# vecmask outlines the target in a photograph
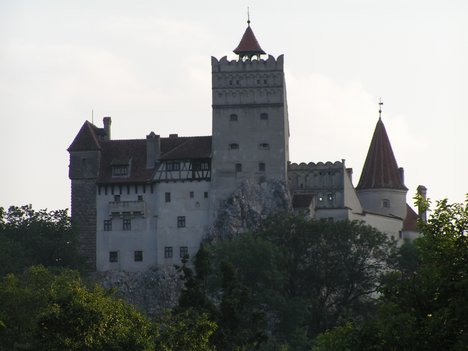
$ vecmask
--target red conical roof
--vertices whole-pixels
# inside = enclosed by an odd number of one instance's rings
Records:
[[[247,56],[250,57],[257,55],[266,54],[262,49],[259,44],[249,24],[245,31],[239,44],[235,50],[234,48],[234,53],[238,54],[241,57]]]
[[[398,166],[392,150],[392,148],[382,120],[379,117],[372,139],[364,166],[357,189],[374,189],[378,188],[391,189],[398,189],[407,190],[401,178]]]

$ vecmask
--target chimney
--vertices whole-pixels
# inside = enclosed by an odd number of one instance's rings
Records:
[[[103,120],[104,130],[106,135],[104,136],[104,140],[111,140],[111,117],[104,117]]]
[[[398,169],[400,178],[402,184],[404,184],[404,169],[403,167],[399,167]]]
[[[156,133],[152,132],[146,137],[146,151],[147,157],[146,168],[155,168],[155,165],[158,160],[159,162],[161,151],[160,136],[155,134]]]
[[[418,213],[419,217],[422,221],[426,223],[427,221],[427,212],[425,206],[426,205],[420,204],[418,206]],[[427,198],[427,188],[423,185],[419,185],[417,188],[417,192],[425,203],[426,200]]]

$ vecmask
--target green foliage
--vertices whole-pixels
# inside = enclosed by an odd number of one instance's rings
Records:
[[[66,210],[48,211],[44,210],[34,211],[30,205],[19,207],[12,206],[6,211],[0,206],[0,276],[10,273],[20,273],[26,268],[33,265],[43,265],[49,267],[64,267],[82,270],[84,262],[78,253],[76,238],[71,229],[70,218]]]
[[[426,223],[419,223],[423,236],[412,243],[401,246],[399,264],[397,269],[387,274],[381,290],[382,294],[376,315],[365,322],[354,326],[345,333],[340,333],[339,329],[332,330],[319,337],[315,351],[327,350],[327,342],[332,339],[347,346],[336,350],[454,350],[458,351],[465,350],[468,343],[468,307],[465,300],[468,295],[468,200],[463,204],[448,204],[447,200],[437,202],[435,210]]]
[[[320,333],[350,319],[363,319],[372,311],[373,295],[377,290],[380,276],[386,267],[387,260],[392,253],[393,245],[385,235],[368,226],[355,222],[310,221],[300,216],[283,214],[268,218],[255,233],[246,234],[229,241],[220,242],[208,249],[203,247],[203,265],[195,259],[195,273],[186,267],[186,288],[182,294],[179,307],[195,309],[208,314],[211,320],[216,321],[218,328],[212,339],[218,350],[305,350],[311,348],[313,338]],[[199,266],[203,268],[200,275]]]
[[[109,350],[153,350],[153,332],[151,323],[127,304],[115,298],[98,286],[90,290],[85,288],[76,272],[64,271],[58,275],[54,275],[43,267],[31,267],[20,276],[7,275],[0,286],[0,318],[4,323],[4,328],[0,329],[0,350]]]

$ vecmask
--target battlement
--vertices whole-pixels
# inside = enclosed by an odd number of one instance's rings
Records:
[[[306,170],[308,171],[313,170],[334,169],[340,169],[344,167],[344,161],[336,161],[333,163],[329,161],[325,162],[326,163],[320,162],[316,163],[312,162],[307,163],[307,164],[303,162],[299,164],[295,163],[290,163],[288,166],[288,170],[291,171],[297,171]]]
[[[219,60],[213,56],[211,59],[212,69],[212,73],[233,72],[237,72],[242,71],[247,72],[270,71],[283,71],[284,65],[284,55],[280,55],[275,59],[272,55],[268,55],[268,59],[250,60],[252,59],[240,60],[228,60],[226,55]]]

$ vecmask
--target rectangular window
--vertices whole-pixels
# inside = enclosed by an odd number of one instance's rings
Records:
[[[123,225],[122,229],[125,231],[130,231],[131,229],[131,219],[127,218],[124,218],[123,221]]]
[[[201,162],[200,166],[201,170],[209,170],[209,163],[207,162]]]
[[[259,171],[261,172],[265,172],[266,168],[266,167],[265,163],[262,162],[258,164]]]
[[[185,216],[178,216],[177,219],[177,227],[181,228],[186,226]]]
[[[109,262],[113,263],[118,262],[118,252],[116,251],[110,251],[109,254]]]
[[[143,251],[134,251],[134,261],[137,262],[142,262],[143,260]]]
[[[269,150],[269,148],[270,148],[268,143],[260,143],[259,145],[259,149],[262,150]]]
[[[119,165],[117,166],[113,166],[112,169],[112,175],[115,176],[128,176],[128,166],[126,165]]]
[[[188,247],[184,246],[181,246],[180,249],[180,258],[185,258],[187,257],[188,259]]]
[[[231,143],[230,145],[229,143],[229,148],[232,150],[239,149],[239,144],[235,143]]]
[[[260,116],[260,120],[268,120],[268,114],[266,113],[261,113]]]
[[[138,200],[139,202],[143,201],[143,195],[138,195]]]
[[[171,194],[170,192],[166,192],[165,195],[165,201],[166,203],[171,202]]]
[[[116,202],[120,202],[120,195],[114,195],[114,201]]]
[[[204,192],[204,198],[208,198],[208,192]]]
[[[238,172],[242,172],[242,164],[240,163],[236,163],[235,166],[235,171]]]
[[[167,258],[172,258],[173,256],[173,248],[171,247],[165,247],[164,252],[164,257]]]
[[[167,161],[166,164],[166,170],[169,171],[179,171],[180,169],[180,162],[178,161]]]
[[[230,117],[230,121],[237,121],[238,120],[238,116],[235,114],[231,114]]]
[[[104,220],[104,231],[112,231],[112,220]]]
[[[385,208],[390,208],[390,200],[388,199],[382,199],[382,207]]]
[[[194,193],[192,190],[190,193],[190,198],[194,198]]]

